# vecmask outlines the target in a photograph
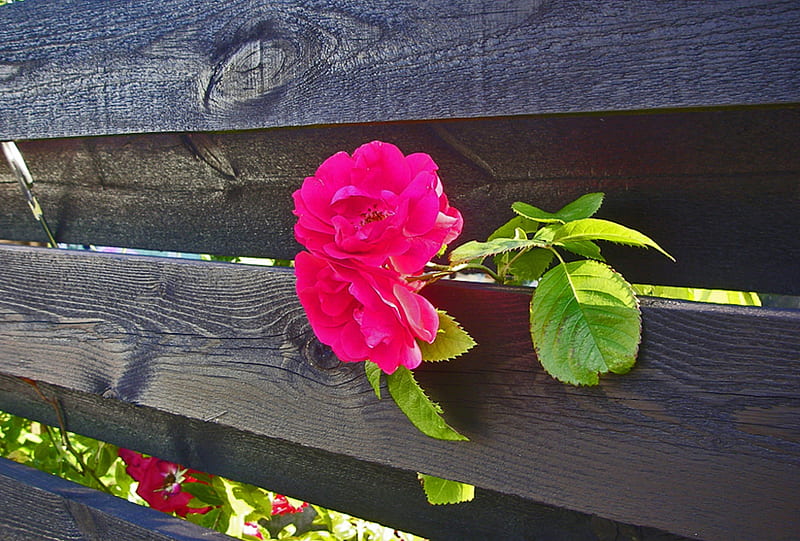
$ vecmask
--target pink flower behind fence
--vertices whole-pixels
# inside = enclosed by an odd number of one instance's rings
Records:
[[[153,457],[145,457],[137,452],[126,449],[119,449],[119,455],[127,465],[126,472],[134,479],[139,482],[136,492],[153,508],[168,513],[174,512],[178,515],[184,517],[190,513],[207,513],[212,507],[189,507],[189,503],[194,496],[182,490],[182,483],[202,482],[192,477],[194,470],[184,469],[177,464]]]
[[[299,506],[295,506],[290,503],[286,496],[276,494],[273,500],[271,514],[273,515],[283,515],[299,513],[309,506],[307,502],[302,502]]]

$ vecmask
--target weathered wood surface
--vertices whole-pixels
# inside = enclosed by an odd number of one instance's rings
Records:
[[[509,204],[518,199],[552,210],[589,191],[605,191],[608,197],[600,215],[641,230],[660,243],[677,258],[677,263],[644,251],[606,245],[609,260],[633,282],[743,290],[800,295],[800,190],[800,108],[572,117],[536,117],[198,134],[171,134],[36,141],[19,145],[37,182],[36,191],[58,241],[218,254],[293,258],[300,248],[294,241],[291,192],[328,156],[378,138],[396,143],[406,152],[425,151],[434,156],[451,200],[467,217],[461,241],[484,238],[511,216]],[[44,236],[30,214],[9,168],[0,164],[0,239],[41,240]]]
[[[260,2],[253,0],[199,3],[188,0],[148,0],[124,4],[95,0],[82,2],[19,2],[0,9],[0,110],[0,138],[32,138],[141,132],[198,131],[321,124],[528,114],[800,102],[800,7],[796,1],[720,0],[690,3],[674,0],[657,2],[508,0],[503,2],[457,2],[450,0],[366,3],[350,0]]]
[[[200,539],[214,541],[232,540],[228,536],[216,533],[149,508],[143,507],[14,462],[0,458],[0,492],[3,496],[3,504],[0,508],[0,527],[3,539],[7,541],[88,539],[95,540],[123,539],[133,541],[196,541]]]
[[[39,387],[48,397],[57,397],[67,414],[69,427],[112,440],[122,446],[139,449],[171,460],[203,465],[206,470],[244,480],[287,494],[294,495],[331,508],[345,509],[351,513],[400,528],[424,533],[435,541],[449,540],[460,541],[495,539],[499,535],[508,540],[585,541],[682,541],[687,538],[651,528],[620,523],[597,516],[535,503],[525,499],[484,489],[479,490],[474,501],[468,504],[433,507],[425,501],[415,472],[376,464],[240,430],[220,422],[207,422],[61,387],[40,383]],[[4,409],[54,424],[57,420],[52,409],[19,378],[0,375],[0,404]],[[38,501],[20,504],[36,509]],[[0,506],[0,525],[6,510]]]
[[[796,312],[657,301],[644,302],[645,333],[638,366],[625,377],[609,377],[597,388],[573,388],[553,382],[538,366],[526,335],[528,290],[447,283],[426,289],[436,305],[448,310],[471,331],[481,346],[455,363],[427,365],[418,373],[423,386],[443,405],[452,423],[472,439],[467,443],[438,442],[419,434],[389,400],[377,401],[358,365],[341,365],[316,342],[295,299],[292,273],[286,270],[2,246],[0,250],[0,372],[62,386],[71,428],[91,432],[212,472],[227,474],[329,505],[406,528],[435,529],[437,507],[415,521],[422,495],[412,496],[414,470],[473,483],[493,494],[507,494],[525,521],[531,519],[530,502],[705,539],[779,539],[791,537],[800,526],[800,424],[800,315]],[[277,455],[298,478],[292,481],[273,468],[254,467],[263,456],[266,464],[275,464]],[[27,401],[19,392],[5,391],[0,409]],[[71,412],[71,393],[86,393],[92,404]],[[441,512],[456,525],[473,507]],[[309,485],[340,474],[345,488]],[[141,404],[139,419],[114,413]]]

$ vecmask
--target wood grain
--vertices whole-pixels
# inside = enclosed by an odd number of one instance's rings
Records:
[[[605,245],[609,261],[633,282],[729,289],[800,295],[800,242],[796,233],[800,220],[800,108],[783,109],[568,117],[528,117],[442,122],[270,130],[230,133],[130,136],[39,141],[19,145],[37,182],[36,191],[58,241],[217,254],[293,258],[300,248],[293,239],[292,191],[328,156],[339,150],[351,151],[369,140],[380,139],[396,143],[406,152],[424,151],[434,156],[451,200],[466,216],[462,240],[483,239],[511,216],[510,203],[520,199],[553,211],[589,190],[608,194],[600,215],[646,232],[676,257],[677,263],[644,251]],[[35,240],[42,237],[8,169],[0,165],[0,239]]]
[[[552,541],[682,541],[686,538],[651,528],[621,523],[597,516],[546,505],[485,489],[479,490],[473,503],[449,506],[431,506],[425,501],[415,472],[369,462],[236,429],[224,424],[169,414],[157,409],[123,402],[40,382],[39,386],[48,396],[57,397],[68,416],[69,428],[111,440],[124,447],[135,448],[172,460],[201,465],[207,471],[246,481],[332,508],[344,509],[350,513],[407,531],[412,530],[437,541],[451,539],[480,541],[500,535],[508,540],[542,539]],[[0,375],[0,404],[6,410],[51,423],[56,422],[52,409],[32,393],[29,385],[14,377]],[[24,504],[29,508],[50,503],[31,501]],[[0,522],[5,509],[0,507]]]
[[[653,3],[509,0],[489,5],[444,0],[370,4],[350,0],[309,2],[290,0],[276,4],[242,0],[200,5],[189,0],[146,0],[123,6],[95,0],[73,4],[21,3],[0,10],[0,93],[0,138],[34,138],[148,132],[219,130],[344,123],[664,108],[796,103],[800,101],[800,9],[795,1],[712,1],[688,4],[675,0]]]
[[[290,463],[294,452],[323,454],[318,467],[361,464],[387,472],[423,472],[473,483],[483,489],[529,502],[704,539],[754,538],[780,539],[797,530],[800,511],[795,495],[800,487],[799,397],[800,319],[797,312],[649,301],[643,307],[645,333],[639,363],[630,375],[606,378],[598,388],[570,388],[550,380],[538,366],[526,333],[528,290],[447,283],[426,290],[428,296],[464,324],[481,345],[458,362],[425,366],[418,374],[423,386],[443,405],[450,421],[472,440],[460,445],[421,437],[388,400],[376,400],[358,365],[339,364],[312,336],[294,296],[291,272],[239,266],[11,247],[1,247],[0,262],[0,372],[12,376],[25,376],[98,398],[80,426],[88,428],[123,401],[182,419],[181,423],[129,423],[111,414],[116,433],[129,432],[120,444],[139,441],[144,451],[168,448],[169,458],[220,474],[229,454],[214,430],[240,431],[244,442],[280,442]],[[332,496],[317,488],[325,503],[379,515],[375,498],[371,507],[357,496]],[[232,476],[262,483],[269,474],[243,467]],[[184,433],[202,430],[212,437],[184,439]],[[304,489],[292,484],[298,497],[309,497]],[[259,452],[248,444],[241,453]]]
[[[9,541],[42,540],[116,539],[123,535],[126,540],[137,541],[165,541],[169,540],[188,541],[203,539],[215,541],[229,540],[230,537],[217,533],[146,507],[140,506],[37,470],[0,458],[0,490],[5,501],[0,509],[0,525],[4,539]]]

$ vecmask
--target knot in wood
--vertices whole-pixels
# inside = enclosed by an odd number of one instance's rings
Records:
[[[204,101],[205,108],[212,112],[231,109],[242,103],[270,96],[300,76],[303,70],[298,64],[299,49],[291,40],[280,37],[261,37],[233,45],[226,56],[215,67],[205,90]]]
[[[304,359],[312,366],[320,370],[331,370],[340,366],[341,362],[329,346],[322,344],[315,336],[306,342],[301,352]]]

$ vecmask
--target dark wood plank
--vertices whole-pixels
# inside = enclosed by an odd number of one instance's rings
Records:
[[[798,312],[653,301],[644,304],[645,335],[638,366],[628,376],[606,378],[601,387],[586,389],[561,386],[541,372],[530,347],[526,327],[529,290],[447,283],[429,289],[428,295],[467,326],[481,345],[472,354],[446,365],[427,365],[418,374],[425,387],[444,406],[450,420],[472,439],[462,444],[434,441],[417,433],[389,400],[377,401],[357,365],[341,365],[314,340],[295,298],[291,271],[13,247],[0,250],[0,372],[12,376],[24,376],[78,391],[143,406],[204,424],[203,430],[229,429],[284,442],[284,448],[319,452],[398,471],[419,471],[471,482],[484,489],[535,503],[705,539],[753,538],[778,539],[793,535],[799,525],[800,453],[799,431],[800,319]],[[131,424],[116,427],[131,434],[126,441],[171,448],[169,458],[215,472],[227,458],[218,437],[183,440],[183,425]],[[160,441],[167,429],[177,430],[175,437]],[[264,474],[242,470],[245,480]]]
[[[246,481],[320,504],[346,510],[353,514],[399,528],[423,533],[435,541],[452,539],[481,541],[501,535],[503,539],[533,539],[549,541],[682,541],[686,538],[651,528],[620,523],[597,516],[540,504],[522,498],[484,489],[479,490],[473,502],[452,506],[431,506],[425,501],[415,472],[375,463],[237,429],[223,423],[204,421],[61,387],[39,382],[40,389],[48,396],[57,398],[66,413],[69,427],[168,459],[201,466],[207,471]],[[15,377],[0,375],[0,408],[46,422],[57,423],[52,408],[35,395],[28,384]]]
[[[117,539],[122,538],[133,541],[202,540],[223,541],[231,538],[168,515],[77,484],[5,459],[0,458],[0,491],[3,495],[3,504],[0,508],[0,524],[3,539],[10,541],[37,540]]]
[[[124,6],[97,0],[78,3],[21,2],[0,10],[0,93],[0,138],[30,138],[143,132],[224,130],[261,127],[528,114],[800,102],[800,9],[795,1],[711,1],[689,4],[675,0],[653,3],[509,0],[491,5],[444,0],[370,4],[351,0],[308,3],[294,0],[273,4],[244,0],[200,4],[187,0],[147,0]]]
[[[406,152],[425,151],[434,156],[451,200],[467,217],[462,240],[482,239],[511,216],[510,203],[520,199],[553,211],[589,190],[608,193],[601,215],[638,229],[653,237],[679,260],[674,264],[652,253],[609,246],[609,260],[633,282],[743,290],[800,295],[800,191],[800,109],[746,110],[687,113],[503,119],[274,130],[207,134],[172,134],[38,141],[19,145],[37,182],[37,193],[58,241],[219,254],[293,258],[300,248],[293,239],[292,192],[326,157],[339,150],[351,151],[373,138],[395,142]],[[0,239],[34,240],[43,238],[8,169],[0,165]]]

